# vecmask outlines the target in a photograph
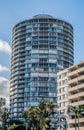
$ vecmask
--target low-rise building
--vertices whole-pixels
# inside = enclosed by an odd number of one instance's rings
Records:
[[[58,88],[57,86],[58,95],[57,93],[58,101],[59,109],[61,114],[66,113],[67,113],[68,106],[71,106],[76,107],[80,105],[84,105],[84,62],[80,62],[79,64],[72,66],[58,73],[57,76]],[[79,117],[79,124],[78,123],[78,118],[77,120],[77,124],[75,125],[75,116],[72,112],[69,116],[68,120],[67,118],[68,124],[68,130],[75,130],[75,126],[78,128],[78,126],[80,127],[80,130],[84,130],[84,118],[83,116]]]

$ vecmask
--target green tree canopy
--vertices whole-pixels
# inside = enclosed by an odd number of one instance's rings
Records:
[[[2,123],[3,129],[5,130],[7,128],[5,126],[7,125],[7,121],[9,117],[8,107],[7,109],[5,105],[6,105],[6,99],[1,97],[0,98],[0,120]]]
[[[68,107],[68,111],[67,111],[69,115],[70,112],[73,113],[75,118],[74,117],[75,121],[75,130],[77,130],[77,124],[78,126],[78,130],[79,130],[79,117],[83,115],[84,117],[84,105],[80,105],[76,106],[70,106]],[[78,119],[78,122],[75,120]]]
[[[13,124],[15,125],[11,125],[8,129],[9,130],[25,130],[25,126],[23,125],[19,125]]]
[[[37,107],[33,107],[31,106],[28,108],[29,109],[23,112],[23,116],[26,120],[26,123],[27,121],[30,127],[30,129],[37,130],[46,130],[48,127],[49,129],[49,127],[51,123],[51,118],[50,118],[53,113],[55,113],[54,110],[54,104],[51,102],[45,102],[41,101],[38,105]]]

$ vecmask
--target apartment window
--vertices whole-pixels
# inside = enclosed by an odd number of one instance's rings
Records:
[[[39,65],[37,63],[33,63],[32,66],[33,67],[37,67]]]
[[[30,90],[30,88],[26,87],[28,88],[24,88],[24,92],[26,92]]]
[[[38,81],[38,78],[36,77],[32,77],[32,81]]]
[[[67,90],[67,86],[63,89],[66,91]]]
[[[61,96],[58,96],[58,100],[61,100]]]
[[[55,87],[51,87],[50,89],[49,87],[49,91],[54,92],[56,92],[56,88]]]
[[[61,75],[59,75],[58,74],[57,79],[61,79]]]
[[[48,22],[48,19],[39,19],[39,22]]]
[[[32,41],[32,44],[38,44],[38,41]]]
[[[42,31],[48,31],[48,27],[39,27],[39,30]]]
[[[48,78],[46,77],[39,77],[39,81],[48,81]]]
[[[27,107],[28,106],[28,102],[24,102],[24,106]]]
[[[67,93],[66,95],[65,93],[65,100],[68,96]]]
[[[38,102],[31,102],[30,105],[33,106],[37,106],[38,104]]]
[[[17,108],[14,108],[14,112],[17,112]]]
[[[14,113],[14,116],[18,115],[16,114],[18,113]]]
[[[48,63],[42,63],[44,64],[39,64],[39,67],[48,67]]]
[[[67,100],[65,103],[65,106],[69,105],[68,104]]]
[[[28,101],[26,102],[30,101],[30,98],[29,97],[24,97],[24,101]]]
[[[38,45],[32,45],[33,50],[34,49],[37,49],[38,47]]]
[[[58,93],[61,93],[61,89],[58,89]]]
[[[62,99],[63,99],[63,95],[59,97],[61,98]]]
[[[38,40],[38,37],[36,36],[31,38],[33,39],[31,40]]]
[[[50,40],[56,40],[56,37],[49,37]]]
[[[49,67],[56,67],[56,64],[55,63],[51,63],[50,62]]]
[[[48,48],[48,45],[38,45],[40,46],[38,47],[43,49],[44,47],[44,49]]]
[[[62,104],[61,102],[61,107],[65,106],[64,105],[64,101]]]
[[[58,82],[58,86],[61,86],[61,82],[62,81]]]
[[[52,49],[56,49],[56,46],[50,45],[49,48]]]
[[[35,87],[31,87],[30,90],[32,91],[36,91],[36,87],[34,88]]]

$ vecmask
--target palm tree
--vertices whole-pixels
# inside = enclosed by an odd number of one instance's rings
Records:
[[[0,98],[0,121],[1,119],[2,111],[2,107],[4,107],[6,103],[6,99],[1,97]]]
[[[3,125],[3,129],[5,130],[6,129],[7,121],[9,117],[9,112],[7,108],[5,106],[2,110],[2,117],[1,115]]]
[[[54,107],[54,106],[52,102],[45,102],[41,101],[37,107],[34,107],[30,106],[27,111],[24,112],[23,115],[27,122],[29,122],[30,126],[30,129],[37,130],[47,130],[49,127],[51,123],[51,121],[50,117],[53,113],[52,114]]]
[[[49,115],[47,103],[46,103],[42,101],[41,101],[38,106],[37,109],[38,113],[38,117],[40,125],[40,129],[45,130],[48,128],[48,124],[49,118],[48,120]]]
[[[2,122],[2,126],[4,130],[6,129],[7,122],[9,115],[8,109],[5,107],[6,103],[6,99],[2,97],[0,97],[0,121]]]
[[[0,109],[3,105],[4,107],[6,103],[6,99],[2,97],[0,97]]]
[[[38,106],[39,109],[40,107],[40,116],[39,114],[40,120],[40,125],[42,130],[50,129],[50,127],[52,120],[51,120],[53,115],[57,112],[54,111],[54,108],[57,106],[53,106],[55,105],[51,102],[47,102],[41,101]]]
[[[79,130],[79,116],[82,116],[84,111],[84,105],[79,105],[77,108],[77,112],[78,124],[78,130]]]
[[[73,114],[74,112],[75,118],[75,130],[77,130],[77,124],[76,117],[78,120],[78,130],[79,130],[79,116],[81,116],[83,114],[84,110],[84,105],[80,105],[76,107],[72,106],[69,106],[68,109],[68,113],[72,112]]]
[[[77,114],[77,110],[74,108],[76,107],[70,106],[68,108],[68,113],[72,112],[73,113],[75,114],[75,130],[77,130],[76,123],[77,125],[76,118]]]
[[[24,119],[25,118],[27,124],[28,122],[28,128],[32,129],[33,130],[37,130],[35,129],[39,126],[38,117],[37,111],[35,107],[30,106],[27,111],[24,111],[23,114]],[[38,128],[38,130],[39,130],[39,129]]]

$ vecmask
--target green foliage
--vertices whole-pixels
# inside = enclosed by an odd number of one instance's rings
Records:
[[[6,99],[1,97],[0,98],[0,108],[4,106],[5,106],[6,102]]]
[[[54,104],[51,102],[42,102],[44,101],[40,102],[38,106],[36,107],[29,106],[31,107],[27,108],[29,109],[23,112],[23,116],[25,119],[27,123],[28,121],[28,123],[30,127],[30,129],[37,130],[47,130],[45,129],[49,128],[50,124],[51,124],[51,120],[50,116],[55,113],[54,112],[53,109],[54,111]]]
[[[6,103],[6,99],[1,97],[0,98],[0,122],[2,118],[3,109]]]
[[[15,125],[11,125],[8,129],[9,130],[25,130],[26,129],[24,125],[19,125],[13,124]]]
[[[10,119],[8,123],[10,124],[8,125],[19,124],[23,124],[23,122],[21,120],[17,119]]]
[[[71,112],[75,114],[76,117],[81,116],[84,112],[84,105],[80,105],[76,107],[72,106],[69,106],[68,109],[68,114]]]
[[[2,123],[2,129],[6,130],[4,129],[6,129],[7,122],[9,117],[9,113],[8,110],[5,105],[6,105],[6,99],[1,97],[0,98],[0,120]]]
[[[75,123],[75,130],[77,130],[77,125],[76,124],[78,124],[78,130],[79,130],[79,118],[80,116],[84,116],[84,105],[80,105],[75,107],[73,106],[69,106],[68,108],[68,112],[67,110],[68,114],[71,112],[74,114]],[[78,122],[75,120],[78,119]]]

